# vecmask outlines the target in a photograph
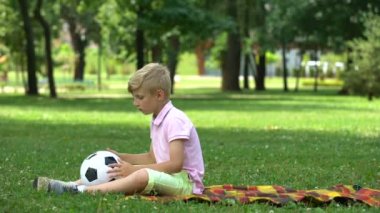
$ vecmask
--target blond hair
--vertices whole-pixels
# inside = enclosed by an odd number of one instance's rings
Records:
[[[128,91],[131,93],[136,90],[140,88],[147,90],[152,94],[158,89],[162,89],[167,97],[170,98],[171,84],[170,75],[168,69],[164,66],[160,64],[156,63],[149,63],[134,73],[129,80],[128,85]]]

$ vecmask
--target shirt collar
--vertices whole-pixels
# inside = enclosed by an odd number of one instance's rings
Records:
[[[165,104],[165,105],[161,110],[156,118],[153,118],[153,123],[154,125],[159,126],[165,118],[169,111],[174,107],[172,103],[171,102],[170,100],[169,102]]]

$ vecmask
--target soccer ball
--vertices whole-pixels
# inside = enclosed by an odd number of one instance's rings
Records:
[[[109,179],[107,172],[110,168],[108,165],[118,162],[119,158],[117,155],[111,152],[107,151],[98,151],[94,153],[85,158],[81,165],[80,171],[80,175],[82,183],[87,186],[91,185],[95,185],[112,181],[115,179]]]

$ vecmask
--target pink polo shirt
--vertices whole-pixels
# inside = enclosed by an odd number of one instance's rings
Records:
[[[169,101],[160,112],[156,118],[153,118],[151,125],[150,134],[153,150],[157,163],[164,162],[170,160],[169,145],[170,142],[177,139],[185,139],[184,146],[184,156],[183,170],[187,171],[191,180],[193,181],[193,194],[202,194],[204,187],[202,180],[204,175],[204,165],[201,147],[197,132],[194,126],[190,120],[185,114],[185,113],[173,106],[171,102]]]

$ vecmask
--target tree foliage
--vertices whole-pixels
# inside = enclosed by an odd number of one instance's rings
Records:
[[[380,95],[380,16],[371,14],[366,16],[364,23],[365,28],[364,33],[364,37],[356,39],[347,44],[352,48],[353,52],[354,69],[347,72],[345,77],[346,85],[352,93],[364,94],[367,95],[369,100],[372,100],[373,96],[377,96]]]
[[[71,39],[72,46],[76,54],[75,57],[75,61],[74,80],[80,81],[84,81],[85,59],[85,50],[87,46],[91,40],[99,44],[101,38],[100,33],[100,27],[98,22],[93,18],[96,16],[98,8],[102,5],[103,1],[87,0],[61,0],[61,17],[67,22]]]
[[[20,13],[17,12],[19,7],[17,1],[0,0],[0,37],[1,43],[5,44],[7,48],[11,54],[15,54],[21,50],[24,43],[23,30],[21,21]]]

